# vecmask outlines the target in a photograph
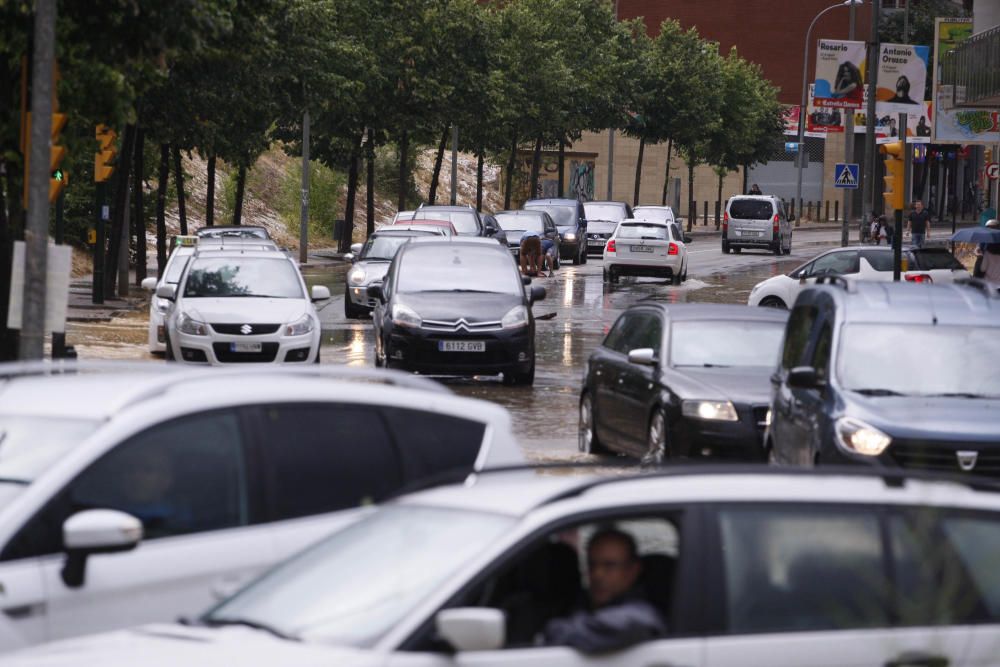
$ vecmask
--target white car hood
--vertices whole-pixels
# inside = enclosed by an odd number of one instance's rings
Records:
[[[308,311],[310,302],[303,299],[250,298],[203,298],[185,299],[181,304],[180,310],[196,320],[209,323],[231,324],[254,323],[266,323],[281,324],[295,321]]]
[[[381,261],[373,262],[362,261],[355,264],[365,271],[365,275],[364,285],[382,282],[389,268],[390,263]]]
[[[327,646],[279,639],[263,631],[239,626],[220,628],[191,627],[174,624],[155,624],[132,629],[94,635],[45,644],[3,656],[0,665],[23,667],[46,667],[88,665],[98,665],[102,667],[177,667],[217,667],[229,665],[272,667],[276,665],[293,665],[300,667],[347,665],[354,667],[374,666],[382,662],[375,653],[348,648]]]

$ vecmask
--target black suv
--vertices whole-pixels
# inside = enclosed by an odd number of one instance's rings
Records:
[[[548,213],[556,223],[560,239],[560,259],[571,259],[573,264],[585,264],[587,260],[587,246],[586,241],[587,221],[583,204],[577,199],[530,199],[522,206],[526,210],[542,210]]]
[[[1000,295],[985,282],[970,279],[951,285],[849,281],[831,276],[800,293],[789,316],[782,357],[772,380],[772,414],[766,442],[772,462],[799,465],[863,463],[1000,477]]]
[[[427,220],[441,220],[451,222],[459,236],[466,236],[494,238],[506,247],[507,243],[506,235],[492,215],[482,215],[474,208],[470,206],[450,205],[421,205],[417,210],[413,212],[411,220],[416,222],[422,219]]]

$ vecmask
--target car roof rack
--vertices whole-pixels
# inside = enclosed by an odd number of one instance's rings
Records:
[[[966,286],[977,289],[984,293],[989,298],[1000,298],[1000,285],[985,280],[981,278],[971,277],[957,278],[952,284]]]

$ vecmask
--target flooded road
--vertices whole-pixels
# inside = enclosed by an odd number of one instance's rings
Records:
[[[653,279],[625,279],[617,286],[603,284],[601,258],[591,258],[586,266],[565,265],[551,278],[539,278],[534,282],[547,288],[547,298],[533,307],[536,317],[536,375],[534,387],[507,387],[496,378],[442,379],[457,394],[496,402],[512,411],[515,433],[532,459],[565,461],[577,452],[577,400],[587,358],[622,311],[642,298],[670,302],[745,303],[754,284],[780,272],[788,272],[822,249],[820,242],[800,247],[790,258],[778,258],[762,253],[723,256],[715,246],[692,248],[688,281],[682,286],[671,286],[668,281]],[[374,338],[370,322],[344,319],[343,306],[345,276],[349,263],[331,262],[302,268],[308,285],[327,285],[334,298],[318,307],[323,329],[322,363],[373,366]],[[67,337],[81,358],[152,359],[146,348],[148,314],[145,310],[99,324],[70,324]]]

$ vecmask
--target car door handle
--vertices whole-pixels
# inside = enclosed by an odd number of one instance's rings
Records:
[[[45,603],[37,603],[33,604],[20,605],[4,608],[3,611],[4,615],[13,620],[25,619],[44,612],[45,608]]]
[[[947,667],[950,661],[947,657],[943,656],[918,652],[906,652],[886,662],[884,667]]]

